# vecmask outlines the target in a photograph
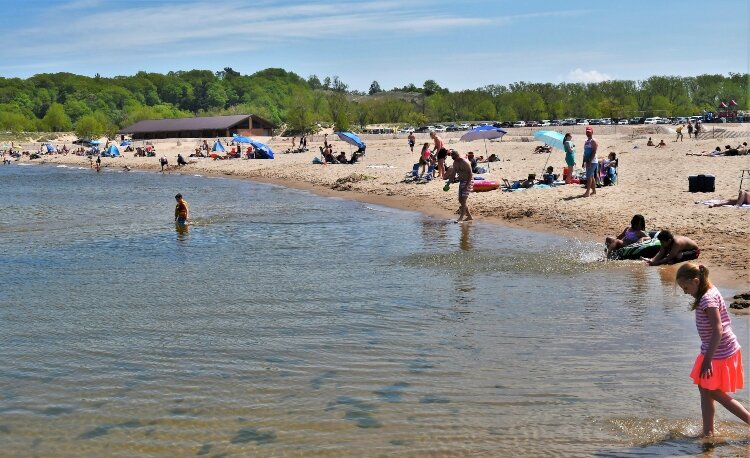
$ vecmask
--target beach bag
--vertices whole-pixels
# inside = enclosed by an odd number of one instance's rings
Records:
[[[312,163],[315,164],[322,164],[322,162],[319,157],[315,157],[312,159]]]

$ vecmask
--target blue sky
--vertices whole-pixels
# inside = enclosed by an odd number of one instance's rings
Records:
[[[747,0],[684,1],[636,0],[617,1],[425,0],[344,0],[340,1],[274,0],[237,1],[229,0],[0,0],[3,13],[0,17],[0,77],[26,77],[36,74],[62,71],[88,75],[130,75],[142,70],[152,72],[198,69],[220,70],[228,65],[245,75],[269,67],[280,67],[301,75],[338,76],[353,89],[367,90],[374,79],[385,89],[432,79],[453,90],[516,82],[593,82],[608,79],[643,79],[656,74],[686,76],[707,73],[748,72],[750,15]]]

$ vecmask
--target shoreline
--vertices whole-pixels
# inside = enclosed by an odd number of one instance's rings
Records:
[[[596,196],[585,199],[579,198],[583,190],[573,185],[508,193],[497,191],[473,193],[469,201],[475,220],[602,243],[606,236],[620,233],[635,213],[644,214],[648,228],[670,229],[673,233],[690,237],[701,246],[701,261],[710,268],[712,277],[723,285],[742,291],[750,289],[750,210],[731,208],[711,208],[693,203],[697,200],[736,197],[740,169],[750,169],[750,156],[711,158],[685,155],[708,149],[717,142],[732,143],[750,137],[750,129],[741,126],[732,133],[732,138],[671,142],[663,149],[646,148],[643,128],[639,127],[597,137],[603,157],[607,151],[617,152],[621,170],[618,185],[598,189]],[[312,160],[321,145],[309,143],[310,152],[295,154],[280,153],[292,144],[290,139],[273,138],[264,140],[277,152],[275,160],[213,160],[205,158],[190,158],[188,152],[200,143],[199,139],[162,140],[154,143],[158,148],[157,157],[135,158],[129,152],[118,158],[102,158],[104,168],[129,167],[133,169],[160,172],[158,157],[165,156],[172,165],[180,151],[190,164],[180,168],[170,166],[167,173],[195,174],[245,179],[313,192],[317,195],[339,197],[417,212],[439,218],[454,218],[458,203],[454,192],[443,192],[440,178],[424,185],[404,182],[404,176],[411,168],[418,153],[412,153],[401,138],[368,139],[367,156],[355,165],[313,165]],[[533,154],[534,143],[525,136],[515,137],[509,133],[502,142],[487,142],[487,153],[496,153],[504,160],[490,164],[490,171],[482,175],[494,180],[519,178],[532,171],[538,173],[548,163],[561,171],[562,154]],[[708,194],[687,192],[687,175],[709,173],[716,177],[716,191]],[[42,156],[38,162],[24,159],[24,163],[65,164],[88,168],[89,160],[84,156]],[[484,152],[485,145],[459,142],[457,138],[448,138],[445,145],[462,153],[472,150]],[[331,142],[335,150],[351,151],[349,145],[335,139]],[[665,135],[654,134],[655,140]]]

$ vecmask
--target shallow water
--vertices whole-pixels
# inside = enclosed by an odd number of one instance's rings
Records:
[[[719,437],[709,443],[692,438],[701,430],[698,396],[687,375],[699,346],[687,298],[661,279],[657,271],[637,264],[599,262],[599,246],[549,235],[482,224],[458,225],[412,213],[245,181],[136,172],[93,172],[72,167],[0,167],[3,197],[0,201],[0,345],[0,456],[598,456],[742,456],[750,446],[748,429],[720,410]],[[176,232],[172,219],[175,192],[185,194],[196,222],[185,232]],[[734,327],[745,348],[750,347],[747,318],[733,317]],[[736,396],[748,406],[748,390]]]

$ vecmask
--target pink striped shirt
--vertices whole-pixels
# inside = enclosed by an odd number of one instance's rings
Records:
[[[706,309],[713,307],[718,308],[722,327],[722,336],[718,346],[714,354],[714,359],[723,359],[731,356],[739,350],[740,346],[731,328],[731,320],[723,298],[717,287],[711,287],[701,298],[698,306],[695,310],[695,315],[696,325],[701,342],[701,353],[705,354],[708,350],[712,334],[712,329],[710,321],[706,313]]]

